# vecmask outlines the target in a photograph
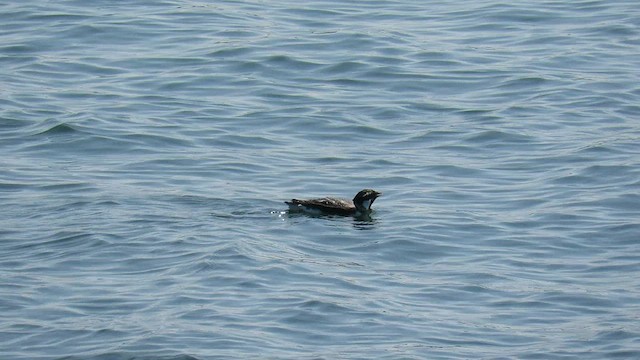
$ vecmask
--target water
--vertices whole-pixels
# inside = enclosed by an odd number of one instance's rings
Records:
[[[424,2],[400,0],[353,3],[315,1],[136,2],[18,2],[0,5],[0,205],[0,353],[2,359],[469,359],[640,358],[640,9],[635,1]],[[283,201],[295,197],[335,195],[349,198],[367,186],[383,192],[370,219],[289,215]]]

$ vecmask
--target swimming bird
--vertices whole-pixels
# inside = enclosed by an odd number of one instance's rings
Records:
[[[353,215],[361,215],[370,213],[372,203],[383,193],[370,189],[364,189],[357,193],[352,200],[328,197],[302,200],[296,199],[284,202],[289,205],[289,211],[301,211],[313,214]]]

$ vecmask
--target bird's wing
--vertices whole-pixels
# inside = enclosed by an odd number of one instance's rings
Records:
[[[346,209],[356,208],[351,201],[343,199],[324,197],[326,198],[310,199],[304,200],[292,199],[291,203],[295,205],[301,205],[310,207],[323,208]]]

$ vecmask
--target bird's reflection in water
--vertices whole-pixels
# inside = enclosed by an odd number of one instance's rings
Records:
[[[372,218],[370,214],[365,214],[353,218],[353,225],[355,229],[360,230],[371,230],[375,228],[378,221],[374,218]]]
[[[313,218],[324,219],[332,221],[336,221],[345,222],[343,221],[349,218],[349,217],[339,215],[327,214],[312,214],[303,212],[295,211],[283,211],[279,213],[279,217],[292,219],[299,218]],[[353,227],[358,230],[370,230],[375,228],[378,221],[376,218],[371,216],[371,212],[366,214],[360,214],[356,216],[350,216],[352,223]]]

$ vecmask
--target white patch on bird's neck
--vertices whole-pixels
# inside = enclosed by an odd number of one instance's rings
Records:
[[[367,199],[369,200],[364,200],[362,203],[363,208],[367,210],[370,209],[370,208],[372,201],[371,199]]]

